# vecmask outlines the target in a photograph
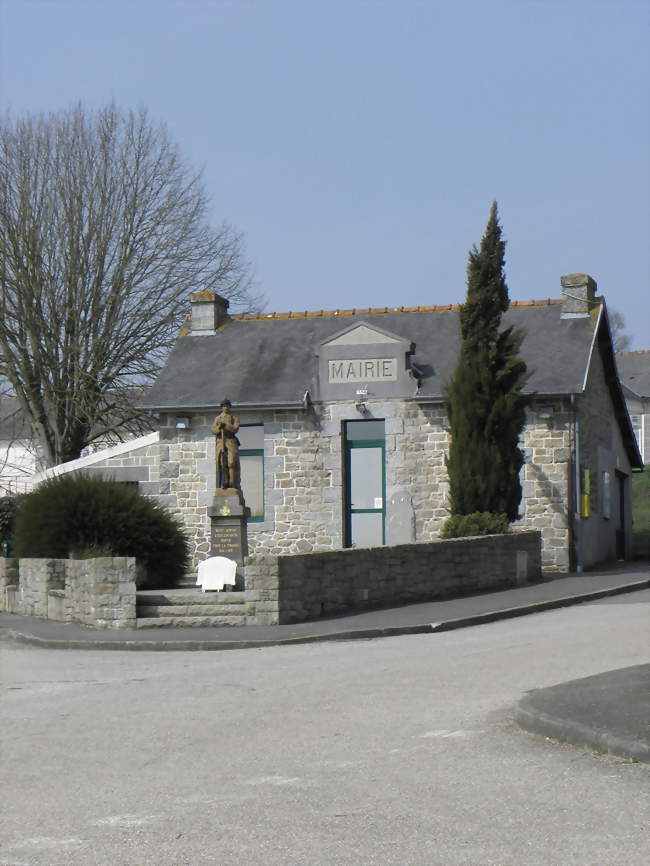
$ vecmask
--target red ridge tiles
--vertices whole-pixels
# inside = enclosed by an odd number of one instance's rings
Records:
[[[447,305],[429,305],[370,308],[358,308],[330,310],[247,313],[233,315],[233,319],[241,321],[261,321],[275,319],[287,319],[327,317],[350,317],[356,315],[381,315],[399,313],[444,312],[458,311],[460,307],[457,303]],[[539,300],[512,301],[510,307],[538,307],[562,304],[562,299],[549,299]]]

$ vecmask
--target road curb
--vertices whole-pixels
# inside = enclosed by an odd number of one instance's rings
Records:
[[[420,634],[434,634],[560,608],[645,589],[650,588],[650,578],[630,584],[554,599],[437,622],[413,625],[362,629],[341,632],[323,633],[284,638],[217,640],[107,640],[55,638],[46,638],[12,629],[7,632],[9,638],[20,643],[48,649],[70,649],[140,651],[215,651],[260,648],[274,646],[286,646],[333,641],[368,640],[389,637]]]
[[[531,733],[553,738],[572,745],[583,746],[618,757],[650,764],[650,748],[646,742],[625,738],[608,731],[594,729],[574,719],[555,716],[535,706],[535,691],[520,700],[515,711],[515,719],[522,728]]]
[[[432,624],[432,631],[439,632],[501,620],[565,607],[580,603],[599,600],[603,598],[650,588],[650,579],[591,592],[538,602],[533,602],[527,605],[499,610],[440,622]]]

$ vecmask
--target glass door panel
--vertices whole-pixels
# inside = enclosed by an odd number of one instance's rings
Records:
[[[350,546],[355,548],[381,546],[383,543],[383,513],[369,512],[353,513],[351,515],[351,541]]]
[[[383,449],[379,447],[371,447],[369,448],[353,448],[350,452],[349,470],[350,474],[350,506],[352,510],[359,509],[383,509]]]
[[[366,547],[383,545],[384,538],[385,509],[384,505],[385,487],[385,453],[384,420],[372,421],[348,422],[345,427],[346,485],[345,517],[346,531],[345,545],[352,547]]]

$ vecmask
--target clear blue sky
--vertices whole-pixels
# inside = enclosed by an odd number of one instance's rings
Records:
[[[623,312],[635,348],[650,348],[648,65],[649,8],[648,0],[429,0],[306,0],[178,0],[0,0],[0,106],[17,112],[53,110],[80,101],[97,107],[113,99],[122,106],[146,105],[154,117],[165,120],[188,159],[203,167],[217,222],[224,218],[243,231],[269,311],[459,302],[464,298],[467,251],[481,237],[492,199],[497,198],[508,248],[507,274],[512,299],[558,297],[560,274],[582,271],[594,276],[609,305]]]

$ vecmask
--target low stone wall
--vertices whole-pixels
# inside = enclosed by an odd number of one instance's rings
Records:
[[[244,615],[238,625],[260,625],[298,622],[343,612],[432,600],[517,586],[541,578],[541,533],[536,530],[503,535],[435,541],[427,543],[285,555],[247,557],[245,565]],[[0,610],[103,628],[133,628],[136,623],[136,559],[118,557],[81,560],[25,559],[21,560],[0,559]]]
[[[502,535],[445,540],[426,543],[279,556],[248,557],[245,564],[246,620],[247,625],[298,622],[347,611],[426,601],[517,586],[541,578],[541,533],[536,530]]]
[[[135,627],[136,615],[136,559],[128,557],[116,557],[79,560],[65,559],[42,559],[0,560],[0,610],[23,615],[34,616],[65,622],[76,622],[100,628],[122,628]]]
[[[17,583],[18,564],[16,559],[10,558],[0,557],[0,588]]]

